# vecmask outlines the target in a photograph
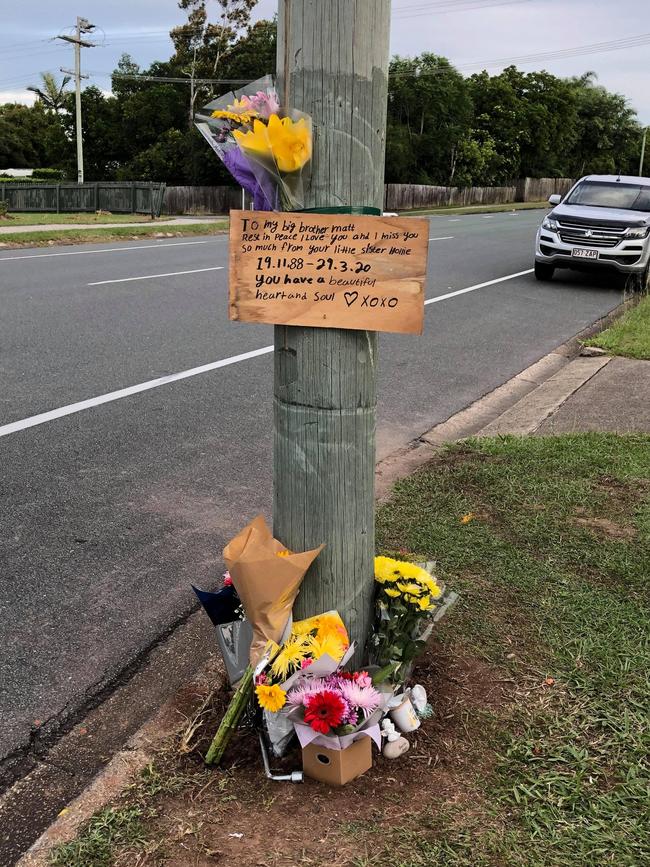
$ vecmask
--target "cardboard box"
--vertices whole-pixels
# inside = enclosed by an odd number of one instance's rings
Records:
[[[336,786],[341,786],[361,775],[372,767],[372,738],[363,735],[344,750],[334,750],[312,743],[302,749],[303,762],[303,771],[305,775],[321,782]]]

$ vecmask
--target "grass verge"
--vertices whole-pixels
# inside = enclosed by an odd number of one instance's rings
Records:
[[[386,553],[436,560],[441,578],[462,592],[461,600],[443,624],[415,675],[428,689],[436,713],[411,738],[411,751],[395,763],[379,758],[371,772],[338,791],[309,782],[297,787],[265,781],[250,734],[230,752],[231,768],[205,770],[198,754],[172,757],[163,768],[151,768],[130,795],[92,822],[75,842],[55,852],[52,863],[74,867],[154,863],[188,867],[215,859],[243,866],[302,864],[326,867],[637,867],[650,862],[650,827],[647,821],[650,676],[648,575],[650,571],[650,437],[586,434],[557,437],[488,439],[456,445],[397,486],[378,516],[378,546]],[[222,708],[206,725],[205,746]],[[88,850],[109,860],[89,860]]]
[[[97,213],[93,212],[87,213],[49,213],[43,212],[15,213],[9,212],[6,217],[0,220],[0,226],[24,226],[58,224],[87,224],[120,223],[125,222],[132,223],[147,222],[151,223],[151,216],[139,214],[127,214]],[[158,217],[156,222],[164,222],[172,218],[167,216]]]
[[[610,327],[599,334],[585,341],[585,345],[600,347],[611,354],[638,359],[650,360],[650,295],[641,300],[639,304],[628,311]]]
[[[210,223],[189,223],[181,226],[177,225],[166,227],[157,224],[142,226],[133,226],[121,228],[100,228],[84,230],[73,229],[54,231],[48,233],[38,232],[21,232],[0,236],[0,243],[3,249],[26,247],[40,247],[69,244],[100,243],[115,241],[124,241],[151,238],[161,234],[165,237],[182,237],[187,236],[221,234],[228,230],[228,221]]]
[[[438,208],[406,211],[399,212],[403,216],[414,215],[429,215],[434,216],[439,215],[443,216],[448,214],[455,215],[464,215],[489,213],[510,212],[514,210],[525,210],[549,208],[547,201],[541,202],[533,202],[501,204],[460,207],[451,207],[447,206]]]

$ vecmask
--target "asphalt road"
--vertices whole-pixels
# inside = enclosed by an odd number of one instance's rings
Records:
[[[97,404],[93,398],[267,347],[272,343],[272,328],[227,321],[227,238],[205,238],[0,252],[0,714],[0,759],[26,747],[34,726],[72,712],[108,684],[148,645],[195,606],[189,585],[215,586],[223,543],[259,510],[268,511],[271,493],[271,354],[267,352]],[[425,332],[422,337],[383,335],[380,340],[379,456],[385,455],[508,379],[620,303],[621,287],[572,273],[540,285],[531,274],[499,280],[532,267],[533,238],[541,211],[432,218]],[[28,427],[33,416],[85,401],[94,404]],[[437,301],[439,297],[494,280],[501,281]]]

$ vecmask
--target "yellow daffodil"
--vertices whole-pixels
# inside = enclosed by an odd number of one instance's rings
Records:
[[[282,647],[280,651],[271,664],[271,670],[273,675],[283,680],[287,678],[289,674],[300,666],[300,664],[307,654],[307,649],[303,637],[297,637],[286,642]]]
[[[262,708],[271,712],[277,712],[283,707],[286,701],[286,693],[277,685],[258,685],[255,689],[256,695],[259,703]]]
[[[244,133],[236,129],[233,134],[242,150],[260,158],[273,158],[280,172],[287,173],[298,171],[311,159],[312,143],[310,130],[304,118],[296,122],[287,117],[280,119],[277,114],[272,114],[267,125],[256,119],[253,123],[253,130]]]
[[[383,589],[386,594],[390,597],[395,598],[401,596],[400,591],[390,587],[384,587]]]

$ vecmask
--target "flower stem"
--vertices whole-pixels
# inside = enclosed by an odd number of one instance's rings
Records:
[[[241,717],[252,694],[253,686],[253,668],[250,664],[245,671],[239,686],[233,696],[205,757],[206,764],[219,764],[235,729]]]

